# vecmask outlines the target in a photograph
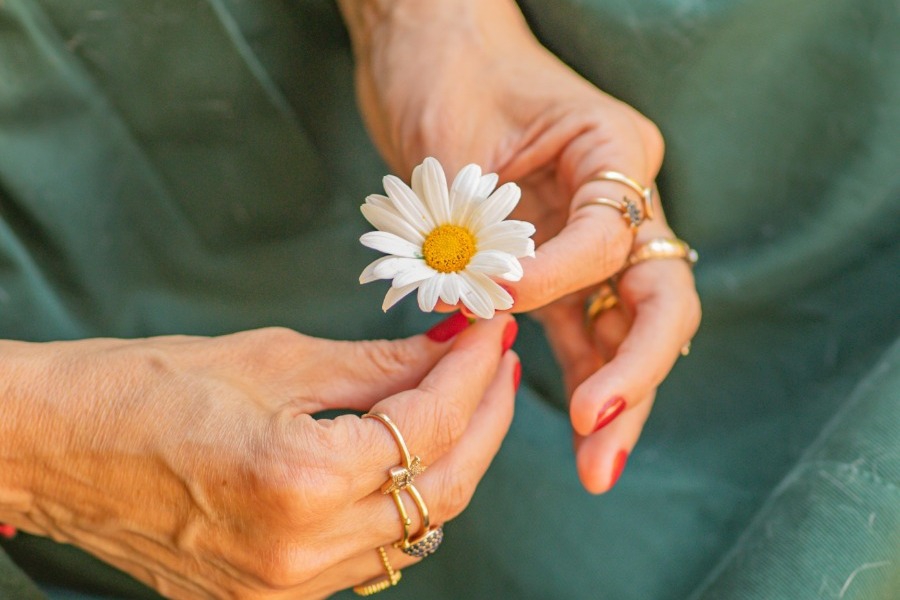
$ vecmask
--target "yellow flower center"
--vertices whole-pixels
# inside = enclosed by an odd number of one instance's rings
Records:
[[[456,225],[446,224],[438,227],[431,232],[424,241],[422,249],[423,256],[427,265],[442,273],[458,272],[464,269],[476,252],[476,241],[473,235],[465,228]]]

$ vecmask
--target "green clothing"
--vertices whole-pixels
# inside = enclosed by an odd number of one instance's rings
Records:
[[[701,252],[696,271],[705,316],[689,357],[681,360],[660,390],[655,409],[617,487],[599,498],[586,494],[577,480],[559,374],[537,324],[523,317],[518,349],[525,377],[511,431],[466,513],[448,524],[441,551],[406,572],[391,598],[517,598],[752,600],[827,598],[890,600],[900,598],[900,40],[900,14],[894,0],[724,0],[703,2],[646,0],[528,0],[520,3],[541,41],[581,74],[648,115],[664,131],[668,155],[658,182],[673,228]],[[351,51],[337,11],[328,0],[5,0],[0,3],[0,337],[28,340],[222,333],[277,324],[332,338],[395,337],[421,331],[432,321],[407,300],[384,315],[380,309],[384,285],[358,286],[357,275],[374,256],[356,241],[368,227],[357,208],[387,171],[365,134],[353,101]],[[74,548],[22,534],[2,547],[53,598],[153,598],[149,590]],[[40,595],[0,550],[0,598],[32,598]]]

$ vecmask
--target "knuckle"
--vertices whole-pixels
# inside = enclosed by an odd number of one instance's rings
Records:
[[[637,121],[638,130],[647,154],[649,166],[656,172],[661,166],[665,150],[665,143],[663,135],[658,126],[653,122],[645,117],[641,116]]]
[[[407,344],[383,340],[364,342],[360,345],[353,345],[363,354],[360,358],[368,362],[378,376],[393,379],[407,372],[409,368],[416,360],[416,354]]]
[[[459,403],[451,399],[441,398],[438,391],[427,388],[421,391],[424,395],[418,402],[428,406],[429,410],[425,411],[426,418],[432,420],[426,430],[432,432],[431,443],[438,455],[442,455],[451,449],[465,430],[467,423],[467,419],[462,408]]]

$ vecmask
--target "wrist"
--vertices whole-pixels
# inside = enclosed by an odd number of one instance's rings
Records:
[[[492,38],[503,37],[497,34],[501,30],[520,33],[534,39],[515,0],[443,0],[436,2],[429,0],[336,0],[347,27],[357,61],[369,58],[374,48],[381,48],[397,42],[414,53],[405,57],[411,61],[417,53],[426,52],[437,45],[436,40],[444,42],[455,37],[477,43],[486,43]]]
[[[40,413],[39,388],[44,378],[35,351],[36,344],[11,341],[0,341],[0,383],[0,458],[0,521],[18,526],[25,525],[33,504],[33,490],[42,469],[36,455],[37,441],[36,433],[44,417],[36,418],[35,413]]]

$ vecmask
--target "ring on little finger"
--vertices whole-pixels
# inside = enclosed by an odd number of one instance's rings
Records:
[[[400,450],[402,464],[388,470],[389,478],[381,487],[382,493],[391,495],[400,516],[402,531],[401,539],[393,544],[407,555],[421,558],[430,555],[437,550],[444,538],[443,529],[439,526],[431,526],[429,511],[420,493],[413,483],[415,477],[426,469],[417,455],[410,455],[403,437],[399,430],[390,418],[383,413],[366,413],[363,417],[374,418],[388,428]],[[406,492],[413,500],[421,519],[421,528],[416,535],[410,536],[411,521],[399,492]]]

